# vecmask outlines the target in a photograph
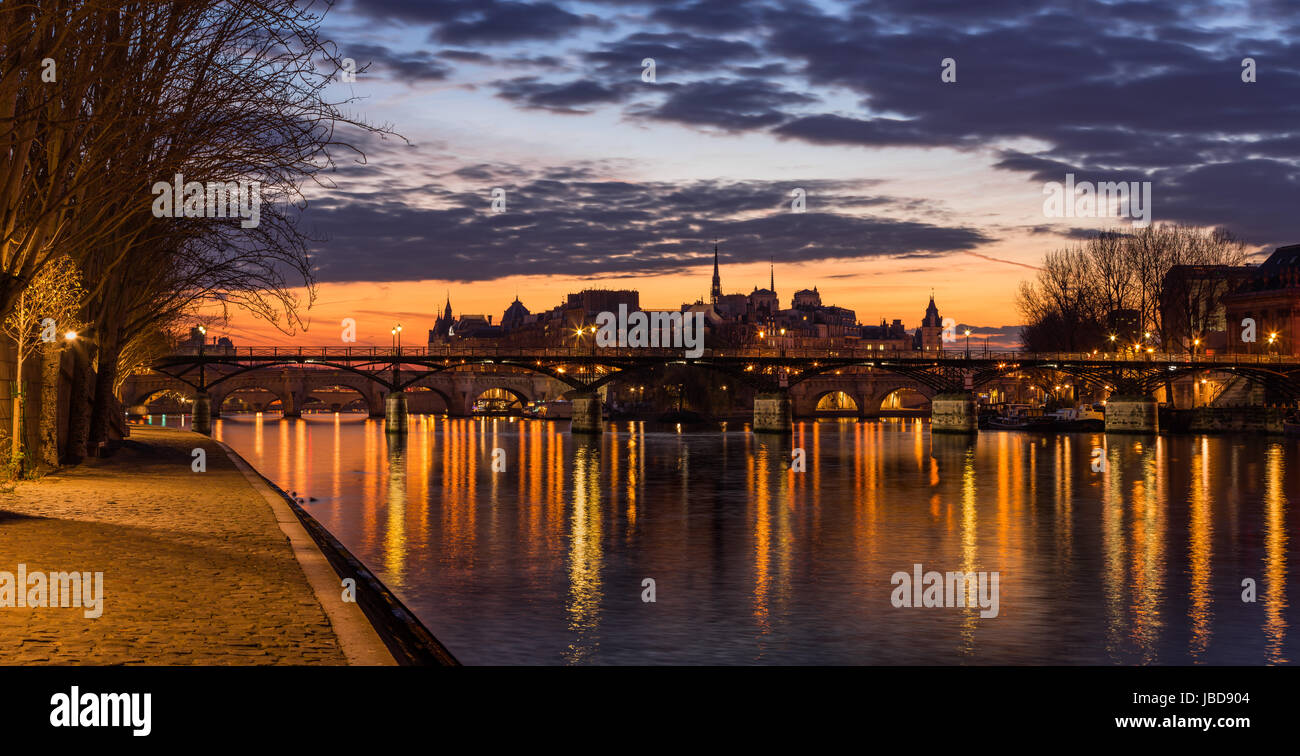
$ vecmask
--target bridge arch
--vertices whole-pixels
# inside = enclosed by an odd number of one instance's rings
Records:
[[[180,387],[164,387],[143,388],[124,398],[123,405],[129,407],[146,405],[166,394],[174,394],[181,400],[189,400],[188,392]]]
[[[220,417],[225,407],[227,400],[242,392],[253,392],[258,391],[270,394],[276,398],[272,401],[254,405],[258,411],[275,411],[268,408],[277,400],[280,404],[280,411],[287,415],[297,414],[298,407],[293,401],[292,395],[260,384],[249,384],[251,385],[224,386],[208,393],[211,398],[211,412],[213,417]]]
[[[490,386],[479,391],[474,398],[473,408],[477,409],[483,401],[498,405],[499,409],[510,411],[521,410],[531,401],[526,394],[515,389],[503,386]]]
[[[375,400],[374,391],[369,391],[345,381],[339,381],[328,383],[319,380],[304,386],[301,393],[299,411],[310,408],[310,400],[314,398],[322,402],[328,410],[340,411],[359,400],[363,403],[367,412],[373,416],[382,412],[382,403]],[[353,396],[347,401],[343,402],[337,401],[331,403],[319,394],[336,393],[342,392],[350,392]]]
[[[861,407],[858,398],[841,389],[827,389],[816,392],[810,399],[814,414],[825,415],[857,415],[861,413]]]
[[[914,409],[925,409],[931,402],[934,392],[926,387],[915,385],[897,385],[890,387],[888,386],[872,397],[872,409],[878,412]],[[914,395],[923,399],[923,407],[906,407],[905,398],[909,395]]]

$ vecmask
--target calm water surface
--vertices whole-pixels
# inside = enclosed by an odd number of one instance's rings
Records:
[[[931,435],[924,420],[804,422],[790,439],[756,437],[744,431],[661,432],[639,423],[610,424],[598,440],[570,436],[563,421],[413,417],[406,439],[388,440],[382,422],[354,415],[320,415],[293,421],[272,415],[223,418],[213,432],[284,489],[314,499],[304,506],[389,585],[461,661],[471,664],[753,663],[764,664],[1088,664],[1287,663],[1296,659],[1297,519],[1291,503],[1300,500],[1300,444],[1278,437],[1129,436],[982,431],[975,440]],[[1000,572],[999,615],[988,619],[967,608],[894,608],[891,576],[920,562],[924,570]],[[806,450],[807,472],[790,471],[791,448]],[[1107,471],[1093,472],[1093,448],[1104,448]],[[1256,602],[1241,600],[1246,577],[1256,581]],[[642,602],[645,578],[655,580],[656,602]],[[492,470],[493,449],[504,450],[505,472]]]

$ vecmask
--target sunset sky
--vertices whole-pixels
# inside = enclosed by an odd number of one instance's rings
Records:
[[[1047,251],[1074,243],[1097,228],[1129,225],[1124,218],[1050,218],[1043,211],[1045,181],[1151,181],[1154,221],[1226,226],[1260,251],[1300,240],[1294,221],[1300,202],[1300,28],[1282,2],[1173,0],[1153,2],[898,0],[863,2],[546,2],[345,0],[326,16],[325,33],[362,67],[355,83],[331,84],[330,95],[362,97],[347,110],[410,140],[358,138],[365,165],[340,152],[333,186],[309,190],[305,226],[324,240],[313,251],[319,285],[308,333],[289,337],[242,315],[223,328],[239,344],[337,344],[341,318],[358,320],[358,343],[387,345],[392,324],[401,321],[409,344],[421,344],[449,291],[454,311],[501,315],[516,294],[532,312],[548,309],[581,288],[637,288],[644,307],[668,308],[708,296],[714,238],[719,239],[725,293],[766,286],[771,259],[783,307],[796,289],[817,286],[824,302],[854,309],[864,324],[900,317],[910,330],[919,324],[932,288],[941,314],[1005,344],[1014,342],[1015,290]],[[491,213],[492,188],[506,190],[506,213]],[[806,191],[807,212],[791,213],[791,191]],[[941,82],[942,59],[956,60],[956,82]],[[1256,60],[1257,82],[1242,82],[1244,57]],[[642,81],[644,58],[654,58],[656,82]]]

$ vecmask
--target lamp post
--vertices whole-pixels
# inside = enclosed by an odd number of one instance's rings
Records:
[[[400,392],[400,353],[400,341],[402,329],[402,325],[398,322],[390,331],[393,337],[393,344],[395,351],[395,360],[393,364],[393,384],[395,392]],[[405,410],[404,405],[401,411],[402,417],[400,421],[396,424],[401,430],[405,430]],[[390,414],[386,408],[386,416]]]
[[[211,400],[207,392],[206,386],[205,361],[204,357],[206,342],[206,329],[202,324],[196,327],[200,335],[200,340],[198,352],[199,360],[199,385],[193,405],[192,418],[192,430],[206,435],[211,433]]]
[[[964,330],[964,334],[966,338],[966,359],[970,360],[970,339],[971,331],[969,328]]]

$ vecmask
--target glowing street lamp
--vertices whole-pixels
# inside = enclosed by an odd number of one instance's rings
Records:
[[[402,325],[399,323],[394,326],[390,331],[393,337],[395,346],[400,349],[400,335],[402,331]]]
[[[76,339],[78,335],[76,331],[69,330],[65,334],[65,339],[68,341],[72,341]]]

